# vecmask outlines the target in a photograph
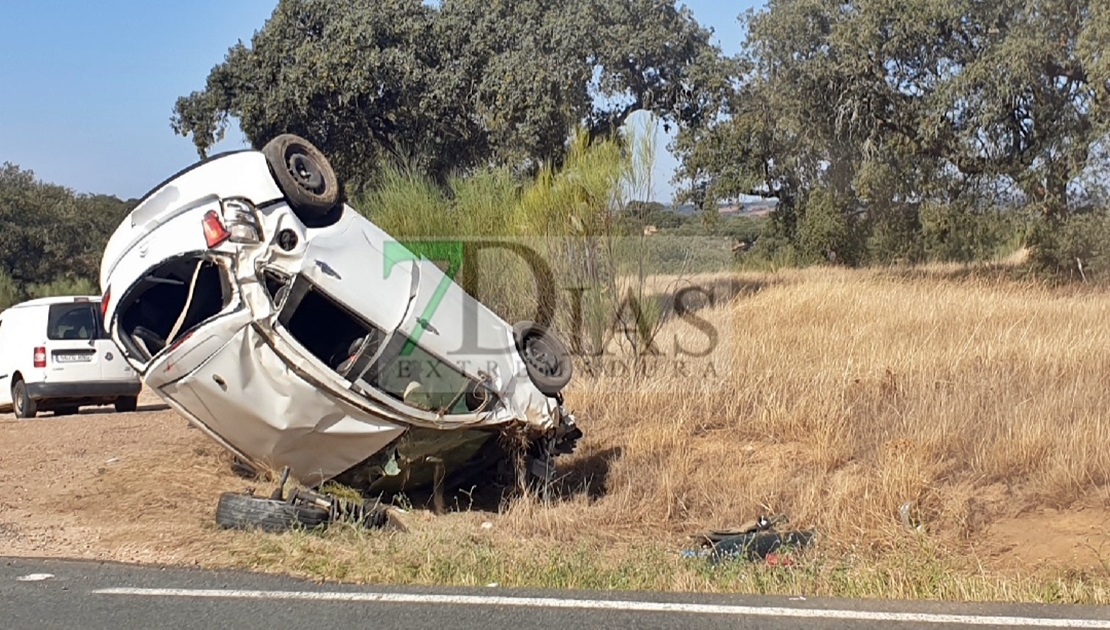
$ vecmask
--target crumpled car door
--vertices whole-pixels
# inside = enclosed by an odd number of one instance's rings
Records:
[[[276,469],[289,465],[296,479],[310,485],[329,479],[380,450],[402,434],[406,428],[360,411],[301,378],[271,347],[256,327],[247,325],[198,369],[161,389],[164,395],[189,410],[218,441],[230,445],[256,463]]]
[[[494,391],[503,392],[514,371],[513,355],[515,351],[511,327],[487,307],[468,294],[432,261],[423,258],[416,263],[419,270],[416,296],[398,331],[420,347],[480,381],[486,381]]]
[[[346,229],[332,235],[314,237],[306,249],[300,273],[341,303],[384,331],[392,331],[401,323],[408,309],[416,287],[415,263],[409,262],[398,264],[387,262],[387,252],[398,244],[382,230],[357,216],[346,220]]]

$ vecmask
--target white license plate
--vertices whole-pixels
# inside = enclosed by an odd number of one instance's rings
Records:
[[[91,354],[57,354],[54,358],[57,363],[70,363],[89,362],[93,359]]]

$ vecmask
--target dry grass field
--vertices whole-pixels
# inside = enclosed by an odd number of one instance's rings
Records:
[[[36,554],[245,567],[335,579],[381,582],[724,591],[989,600],[1035,600],[1110,603],[1110,327],[1110,291],[1085,287],[1051,288],[1009,279],[1005,269],[934,267],[915,271],[813,269],[709,278],[724,298],[696,314],[720,333],[711,357],[719,379],[666,371],[644,381],[621,376],[579,377],[566,397],[587,434],[574,455],[562,461],[561,491],[550,505],[528,497],[499,504],[455,498],[455,511],[436,517],[419,504],[408,515],[409,532],[334,530],[271,535],[217,531],[211,523],[217,492],[249,484],[228,472],[227,458],[169,411],[0,422],[0,554]],[[772,513],[788,515],[791,526],[817,529],[818,541],[790,568],[732,562],[711,568],[703,559],[681,557],[690,535]],[[706,334],[676,318],[660,331],[661,344],[705,347]],[[914,528],[905,528],[899,509],[907,503]]]

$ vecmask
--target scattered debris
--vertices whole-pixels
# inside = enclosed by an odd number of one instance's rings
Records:
[[[486,521],[481,524],[480,528],[487,530],[492,529],[493,525],[491,521]]]
[[[283,471],[277,489],[267,498],[255,497],[252,488],[243,493],[228,492],[221,495],[216,511],[215,519],[219,526],[231,529],[259,529],[263,531],[276,533],[299,527],[310,529],[336,522],[345,522],[369,528],[389,528],[407,532],[407,528],[398,517],[395,510],[377,500],[357,500],[295,487],[286,497],[284,489],[291,471],[287,466]]]
[[[697,551],[687,551],[682,554],[687,557],[706,557],[714,564],[726,559],[762,560],[772,566],[789,566],[793,564],[793,559],[786,552],[792,549],[808,546],[813,540],[815,533],[811,530],[805,530],[781,532],[774,531],[775,526],[786,521],[785,515],[771,517],[761,516],[756,520],[735,529],[727,530],[716,530],[692,536],[701,542],[701,549]]]
[[[912,502],[905,502],[900,507],[899,511],[902,524],[905,529],[919,533],[925,533],[925,526],[917,519],[912,517],[911,512],[912,506]]]
[[[770,566],[792,566],[794,563],[793,559],[788,555],[782,555],[774,553],[768,553],[765,557],[766,563]]]

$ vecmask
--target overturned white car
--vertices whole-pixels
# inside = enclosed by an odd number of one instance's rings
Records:
[[[511,326],[470,296],[432,261],[418,256],[346,205],[331,166],[315,147],[297,136],[282,135],[262,149],[226,153],[198,163],[152,190],[114,233],[104,252],[100,280],[105,326],[145,384],[214,439],[257,468],[290,468],[295,479],[310,487],[332,478],[362,489],[393,491],[451,479],[472,481],[519,454],[519,469],[550,480],[555,454],[570,452],[581,434],[560,393],[571,377],[571,363],[565,348],[545,327],[527,322]]]

